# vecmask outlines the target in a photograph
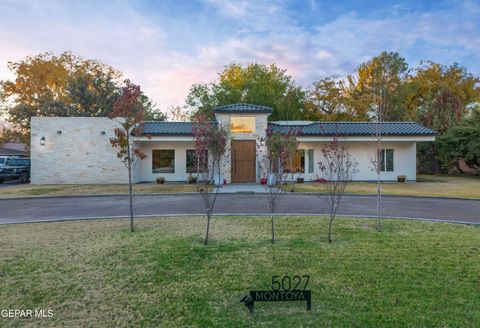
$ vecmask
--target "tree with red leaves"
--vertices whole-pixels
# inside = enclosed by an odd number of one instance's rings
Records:
[[[141,135],[143,128],[143,123],[145,110],[141,102],[141,94],[140,86],[133,84],[127,78],[125,85],[122,89],[122,93],[115,101],[113,107],[113,111],[109,113],[108,117],[118,122],[120,127],[114,129],[115,137],[110,139],[112,147],[117,148],[117,156],[126,167],[128,171],[129,195],[130,217],[130,231],[134,231],[133,201],[132,180],[132,172],[138,160],[144,160],[147,156],[138,148],[133,144],[134,138]]]
[[[198,114],[194,116],[192,128],[192,133],[195,140],[195,150],[197,173],[197,190],[201,196],[204,204],[207,217],[206,235],[203,243],[207,246],[209,237],[210,223],[218,193],[219,188],[224,184],[224,180],[222,173],[226,163],[226,155],[228,151],[228,131],[222,127],[212,123],[205,114]]]

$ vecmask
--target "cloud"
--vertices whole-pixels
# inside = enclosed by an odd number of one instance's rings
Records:
[[[293,8],[282,1],[234,1],[206,0],[199,4],[191,2],[186,10],[172,2],[169,6],[149,7],[150,3],[119,1],[111,2],[93,1],[73,2],[47,0],[26,2],[8,1],[3,3],[0,27],[0,75],[0,79],[13,78],[6,68],[7,60],[16,60],[45,51],[63,52],[68,49],[84,57],[98,59],[121,70],[125,75],[141,85],[146,94],[154,100],[161,109],[183,104],[192,83],[213,81],[222,68],[231,62],[248,63],[252,62],[275,63],[286,70],[298,83],[307,86],[316,80],[330,75],[345,76],[353,72],[354,68],[383,50],[400,52],[413,65],[426,58],[446,64],[456,61],[468,67],[476,74],[480,73],[477,63],[480,58],[480,24],[477,18],[480,12],[480,5],[472,0],[428,10],[409,10],[408,4],[400,4],[376,16],[352,10],[337,13],[326,20],[306,22],[306,15],[319,10],[321,5],[312,0],[305,8]]]

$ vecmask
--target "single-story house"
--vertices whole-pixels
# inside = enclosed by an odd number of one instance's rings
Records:
[[[294,165],[295,177],[300,176],[309,181],[322,177],[317,164],[322,160],[322,148],[337,134],[344,136],[351,154],[359,164],[359,172],[354,179],[366,181],[377,179],[368,157],[377,124],[372,122],[330,122],[286,121],[268,122],[272,109],[268,107],[241,103],[219,107],[214,110],[217,126],[229,128],[231,138],[227,163],[222,172],[227,182],[258,182],[264,175],[260,164],[263,154],[260,139],[265,138],[267,128],[277,131],[300,130],[298,137],[299,149]],[[110,145],[110,139],[114,134],[114,129],[118,123],[108,118],[76,117],[33,117],[31,123],[31,183],[36,184],[118,183],[127,182],[127,171],[116,155],[116,150]],[[135,139],[135,144],[147,155],[146,159],[138,162],[134,170],[133,177],[134,182],[154,181],[157,177],[162,176],[168,181],[186,181],[189,175],[195,174],[194,155],[194,141],[191,122],[145,121],[143,128],[143,135]],[[416,180],[416,142],[434,141],[436,133],[414,122],[382,122],[381,127],[383,136],[381,153],[384,158],[382,165],[381,179],[387,181],[395,181],[398,175],[405,175],[408,180]]]

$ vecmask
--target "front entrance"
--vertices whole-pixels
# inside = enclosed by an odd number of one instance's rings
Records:
[[[231,176],[232,182],[256,182],[256,144],[255,140],[232,140],[231,145]]]

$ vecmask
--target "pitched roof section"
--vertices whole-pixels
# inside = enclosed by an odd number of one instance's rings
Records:
[[[214,113],[272,113],[272,108],[265,106],[256,105],[243,103],[238,103],[234,104],[228,105],[218,107],[214,109]]]
[[[368,136],[373,135],[376,131],[376,123],[372,122],[316,122],[306,125],[282,125],[271,123],[268,126],[275,132],[282,132],[286,133],[290,130],[294,131],[300,129],[300,135],[305,136],[331,136],[335,135],[350,136]],[[435,136],[437,133],[415,122],[382,122],[380,125],[381,134],[387,136]]]
[[[192,122],[176,122],[154,121],[145,121],[143,125],[143,135],[173,135],[182,136],[180,135],[191,136],[192,134]]]
[[[281,132],[285,133],[290,130],[294,131],[300,129],[300,136],[331,136],[335,135],[350,136],[369,136],[375,133],[376,125],[374,122],[314,122],[306,125],[284,125],[273,123],[269,123],[269,127],[275,132]],[[176,122],[154,121],[145,121],[143,128],[143,135],[184,136],[192,136],[192,122]],[[435,136],[437,133],[414,122],[384,122],[380,125],[382,135],[389,136]],[[216,125],[216,122],[211,123]]]

